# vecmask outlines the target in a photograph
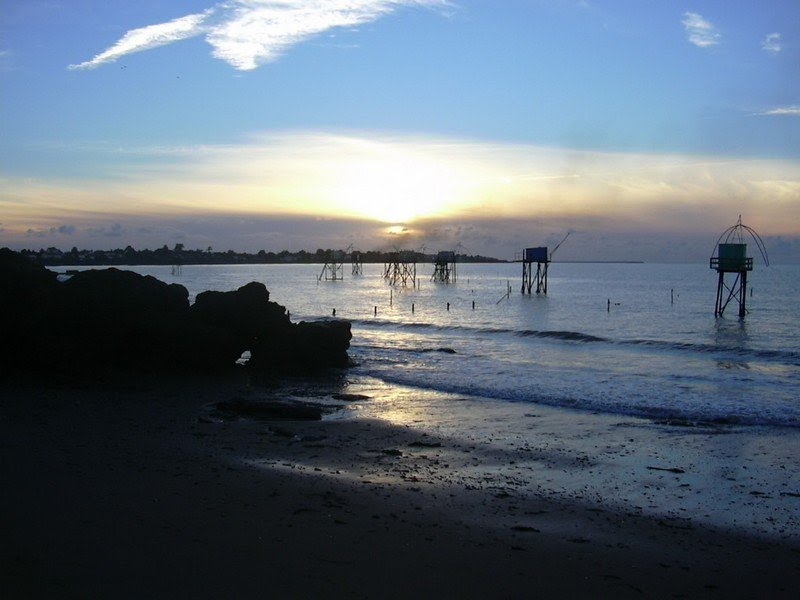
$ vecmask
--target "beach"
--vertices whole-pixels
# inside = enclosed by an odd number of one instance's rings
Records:
[[[443,600],[649,598],[779,599],[800,597],[800,102],[797,83],[800,0],[762,3],[418,0],[147,0],[131,2],[0,1],[0,388],[0,599],[310,599]]]
[[[797,442],[792,430],[753,454],[754,467],[775,463],[754,479],[732,474],[738,463],[729,459],[726,477],[740,477],[741,493],[715,492],[719,482],[707,476],[702,465],[676,463],[693,443],[714,455],[713,473],[724,471],[724,452],[710,450],[705,435],[740,449],[759,438],[745,429],[678,437],[664,444],[665,427],[638,426],[632,420],[544,407],[527,408],[534,429],[525,445],[513,445],[494,424],[494,437],[472,428],[473,435],[452,436],[437,415],[470,398],[429,398],[401,416],[396,409],[415,392],[352,382],[342,373],[327,378],[255,381],[239,372],[225,377],[113,377],[91,384],[6,383],[2,389],[2,585],[4,597],[531,597],[791,597],[800,582],[800,551],[796,523],[798,504],[794,463],[778,464]],[[308,421],[226,415],[215,409],[217,403],[234,399],[279,400],[288,398],[324,405],[326,418]],[[714,510],[753,516],[764,523],[715,526]],[[674,445],[669,457],[653,450]],[[626,460],[639,466],[632,470],[618,468]],[[748,504],[771,504],[748,513]],[[776,515],[772,530],[766,512]]]

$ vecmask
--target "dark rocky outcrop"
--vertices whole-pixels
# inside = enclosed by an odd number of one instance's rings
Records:
[[[310,369],[348,364],[350,325],[343,321],[292,324],[283,306],[269,300],[269,293],[263,284],[254,281],[232,292],[203,292],[190,307],[186,288],[176,284],[168,284],[155,278],[113,268],[79,272],[61,283],[55,274],[4,248],[0,253],[0,325],[3,331],[0,343],[6,360],[4,372],[30,371],[81,374],[96,373],[110,368],[137,371],[176,371],[205,372],[233,368],[244,351],[250,351],[254,359],[249,367],[261,371],[290,368]]]
[[[342,320],[327,320],[316,322],[302,322],[275,329],[258,337],[251,349],[251,366],[256,369],[268,369],[278,367],[347,367],[350,361],[347,352],[352,337],[350,323]]]
[[[32,363],[40,356],[41,348],[40,342],[47,335],[50,325],[46,320],[45,316],[51,313],[56,293],[59,285],[56,274],[34,263],[22,256],[5,248],[0,250],[0,343],[4,347],[2,371],[10,373]]]
[[[49,361],[57,359],[62,366],[80,370],[105,366],[129,369],[172,370],[181,361],[177,352],[182,323],[189,308],[188,293],[185,287],[175,284],[167,284],[153,277],[112,268],[79,272],[61,284],[57,296],[58,303],[49,320],[52,324],[52,334],[48,341],[53,344],[44,358]]]
[[[244,352],[252,349],[258,338],[268,336],[270,332],[287,328],[291,324],[284,307],[269,300],[269,292],[262,283],[252,282],[235,291],[225,292],[209,291],[198,294],[195,302],[188,311],[188,317],[182,340],[184,361],[195,368],[214,368],[220,365],[230,365],[236,362]]]

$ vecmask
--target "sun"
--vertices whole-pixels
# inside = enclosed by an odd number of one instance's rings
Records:
[[[380,221],[386,223],[409,223],[421,218],[445,216],[457,207],[461,198],[461,178],[449,165],[419,157],[404,155],[361,160],[341,166],[332,192],[342,211],[351,215]]]

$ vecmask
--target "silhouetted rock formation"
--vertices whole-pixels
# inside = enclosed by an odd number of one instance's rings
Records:
[[[344,367],[350,363],[347,351],[351,337],[352,339],[350,322],[337,320],[314,322],[302,322],[283,328],[276,328],[267,335],[260,336],[251,349],[251,366],[256,369],[269,369],[275,367],[305,367],[309,366]]]
[[[221,365],[232,365],[246,351],[251,349],[258,338],[275,329],[282,329],[290,324],[284,307],[269,301],[269,293],[262,283],[252,282],[235,291],[227,292],[209,291],[198,294],[195,303],[190,307],[182,341],[184,345],[183,360],[193,368],[217,368]]]
[[[30,260],[5,248],[0,250],[0,332],[0,342],[4,349],[3,367],[0,373],[10,373],[39,359],[45,350],[41,344],[48,332],[51,324],[46,321],[45,316],[51,314],[56,293],[59,285],[56,274],[40,266],[32,264]]]
[[[62,365],[78,371],[107,367],[137,370],[172,370],[180,363],[180,357],[176,352],[182,323],[189,308],[188,291],[181,285],[165,283],[153,277],[112,268],[103,270],[81,271],[60,284],[57,296],[58,304],[51,317],[55,344],[48,353],[48,360],[60,358]]]
[[[232,292],[203,292],[190,307],[186,287],[165,283],[153,277],[115,269],[82,271],[59,283],[55,274],[4,248],[0,253],[0,323],[3,329],[2,346],[9,374],[20,371],[92,374],[109,368],[139,371],[212,371],[232,368],[245,351],[250,351],[254,358],[248,367],[262,371],[278,368],[307,369],[347,365],[351,324],[341,321],[292,324],[283,306],[269,300],[269,293],[262,283],[252,282]]]

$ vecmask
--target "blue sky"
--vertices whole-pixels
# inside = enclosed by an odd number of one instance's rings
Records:
[[[110,247],[172,244],[245,250],[324,247],[464,244],[469,250],[509,257],[521,246],[544,244],[574,230],[564,259],[601,251],[605,258],[702,259],[716,236],[741,214],[791,260],[800,250],[800,9],[799,2],[495,0],[315,0],[71,1],[5,0],[0,6],[0,243],[14,247]]]

